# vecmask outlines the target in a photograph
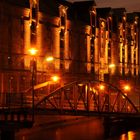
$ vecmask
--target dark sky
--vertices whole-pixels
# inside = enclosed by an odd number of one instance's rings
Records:
[[[127,12],[133,12],[137,11],[140,12],[140,0],[95,0],[97,5],[97,7],[105,7],[120,8],[121,7],[126,8]],[[69,1],[73,1],[71,2],[78,1],[87,1],[85,0],[67,0]]]

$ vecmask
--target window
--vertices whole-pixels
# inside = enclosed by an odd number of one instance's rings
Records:
[[[65,16],[61,16],[61,26],[65,26]]]
[[[136,65],[136,59],[134,57],[134,65]]]
[[[125,76],[125,68],[123,66],[122,71],[122,76]]]
[[[32,33],[36,33],[36,22],[34,21],[32,21],[31,25],[30,29],[31,28]]]
[[[8,56],[8,65],[10,68],[12,64],[12,60],[11,56]]]
[[[61,29],[60,36],[60,40],[64,40],[64,31],[65,30]]]
[[[60,52],[60,59],[62,60],[64,57],[64,51],[62,49]]]
[[[60,62],[60,69],[63,69],[64,68],[64,64],[62,59]]]
[[[111,51],[112,50],[108,49],[108,57],[111,57]]]
[[[134,76],[136,76],[136,68],[134,68]]]
[[[36,7],[34,8],[32,8],[32,19],[36,19],[37,17],[37,11]]]
[[[64,32],[61,28],[60,37],[60,48],[64,48]]]

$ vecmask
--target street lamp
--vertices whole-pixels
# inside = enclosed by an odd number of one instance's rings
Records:
[[[113,64],[109,64],[109,68],[115,68],[116,65],[112,63]]]
[[[125,96],[128,96],[128,93],[131,89],[130,85],[126,84],[125,86],[124,84],[124,88],[123,86]],[[126,100],[126,109],[128,112],[128,107],[127,102]]]
[[[124,91],[128,91],[127,92],[131,90],[129,89],[131,89],[129,85],[125,85],[124,87]]]
[[[45,60],[48,62],[52,62],[54,59],[54,57],[50,56],[48,56],[48,58],[47,56]]]
[[[51,78],[51,82],[58,82],[60,78],[59,76],[55,75],[53,76],[51,76],[50,80]],[[46,62],[51,63],[53,61],[54,61],[55,58],[52,56],[47,56],[45,59]],[[49,89],[50,89],[50,88],[49,87]]]
[[[56,82],[61,78],[59,77],[55,75],[56,76],[52,76],[51,79],[55,82]]]
[[[46,56],[44,59],[45,64],[47,62],[49,64],[54,61],[54,57],[52,56]],[[45,67],[48,69],[48,66]]]
[[[35,56],[36,55],[38,50],[36,48],[33,48],[29,49],[29,51],[31,56]]]
[[[128,93],[131,89],[132,88],[128,85],[124,85],[123,88],[125,96],[127,96]]]
[[[100,84],[99,87],[100,90],[103,91],[104,91],[105,87],[104,85]]]
[[[99,92],[97,96],[98,102],[98,111],[100,111],[101,107],[100,105],[102,101],[104,90],[105,92],[105,85],[101,84],[99,84],[98,88]],[[100,94],[101,93],[103,94]]]
[[[34,88],[35,82],[36,68],[36,60],[35,56],[36,56],[38,50],[36,48],[32,48],[30,49],[29,50],[30,54],[32,57],[30,64],[32,75],[31,81],[32,91],[32,112],[33,110],[32,114],[33,112],[33,116],[32,120],[34,121],[34,91],[35,93]]]
[[[108,77],[109,75],[108,79],[109,77],[108,82],[112,82],[111,78],[112,72],[112,70],[114,70],[116,66],[114,63],[112,63],[108,65]]]

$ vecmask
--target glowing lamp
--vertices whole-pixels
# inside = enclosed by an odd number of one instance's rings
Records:
[[[46,58],[46,61],[49,62],[53,61],[55,59],[51,56],[50,56]]]
[[[115,66],[115,64],[109,64],[109,68],[114,68]]]
[[[52,76],[51,79],[55,82],[57,82],[59,79],[59,77],[57,76]]]
[[[36,55],[38,50],[36,48],[32,48],[30,49],[29,50],[29,51],[32,56]]]
[[[106,89],[105,88],[105,86],[103,85],[99,85],[99,89],[102,90]]]
[[[130,91],[130,86],[129,85],[125,85],[124,88],[125,91]]]

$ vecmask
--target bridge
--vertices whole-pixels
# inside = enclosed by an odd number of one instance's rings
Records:
[[[49,85],[48,82],[43,83],[35,86],[23,92],[15,94],[6,93],[6,97],[7,102],[3,105],[1,105],[0,110],[0,127],[3,135],[8,132],[12,135],[11,129],[15,129],[28,128],[33,126],[34,121],[34,115],[39,114],[63,115],[96,116],[104,117],[107,124],[115,122],[122,121],[126,123],[128,122],[132,124],[136,124],[138,119],[140,118],[140,114],[138,109],[134,103],[128,98],[128,96],[119,89],[111,84],[105,82],[93,80],[87,80],[83,81],[79,80],[80,81],[75,81],[59,86],[53,90],[52,90],[46,94],[41,94],[41,89]]]
[[[40,100],[35,103],[35,108],[42,109],[46,110],[49,114],[49,110],[53,110],[53,114],[54,112],[63,113],[70,113],[70,115],[79,114],[80,112],[81,116],[83,114],[87,115],[92,114],[105,114],[109,113],[116,114],[124,113],[128,114],[133,113],[137,114],[138,113],[138,109],[128,97],[128,96],[116,87],[108,83],[103,82],[99,81],[75,81],[58,88],[47,95],[40,98]]]

